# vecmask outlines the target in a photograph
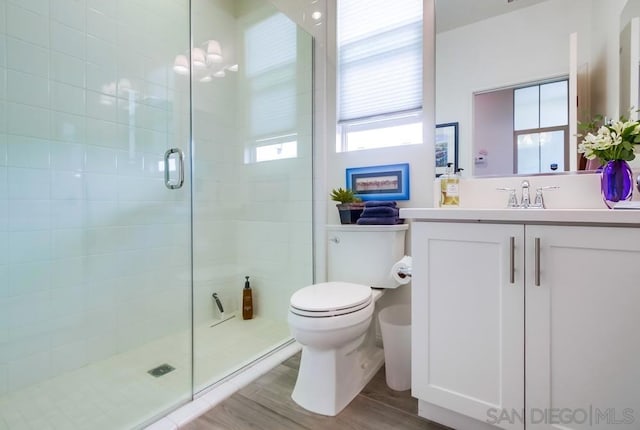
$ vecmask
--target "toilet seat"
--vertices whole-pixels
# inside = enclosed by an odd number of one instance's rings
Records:
[[[315,318],[322,318],[338,316],[356,312],[367,307],[373,300],[373,296],[371,288],[365,285],[343,282],[326,282],[305,287],[297,291],[291,296],[290,303],[290,311],[295,314],[301,316]]]

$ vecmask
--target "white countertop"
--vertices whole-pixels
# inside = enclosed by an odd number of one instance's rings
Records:
[[[581,209],[484,209],[462,208],[401,208],[400,213],[400,218],[409,219],[416,221],[439,221],[517,223],[583,225],[615,225],[640,227],[640,210]]]

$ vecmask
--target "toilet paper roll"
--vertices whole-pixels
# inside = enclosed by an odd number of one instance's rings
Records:
[[[399,285],[403,285],[408,283],[411,281],[412,265],[412,260],[411,256],[405,256],[395,263],[392,267],[391,271],[391,275],[395,282]]]

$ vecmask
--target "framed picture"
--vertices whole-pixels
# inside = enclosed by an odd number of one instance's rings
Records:
[[[436,178],[446,172],[447,163],[453,163],[454,170],[458,170],[458,122],[454,122],[452,123],[436,124],[435,141],[435,166]]]
[[[374,200],[409,200],[409,164],[396,164],[392,165],[387,165],[353,168],[346,169],[346,186],[354,191],[363,201]]]

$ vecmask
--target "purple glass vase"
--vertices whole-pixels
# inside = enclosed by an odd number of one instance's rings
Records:
[[[613,208],[616,202],[630,200],[632,196],[633,185],[632,172],[630,167],[626,161],[622,160],[610,160],[603,167],[601,173],[601,191],[603,199],[608,208]]]

